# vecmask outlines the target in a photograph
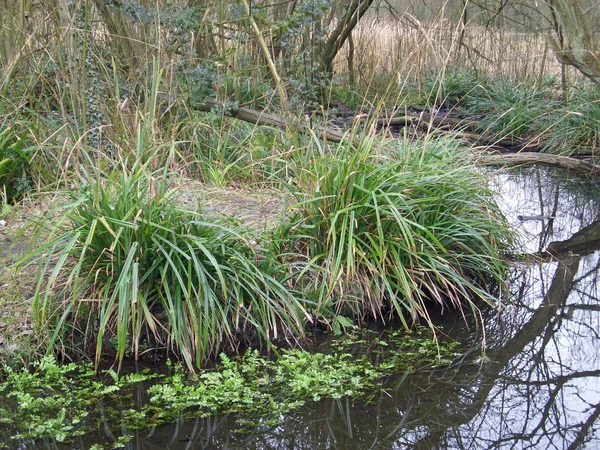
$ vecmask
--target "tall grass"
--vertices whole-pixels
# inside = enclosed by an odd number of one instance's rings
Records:
[[[561,105],[552,99],[556,94],[549,90],[523,83],[517,83],[509,79],[500,78],[481,85],[466,102],[466,106],[469,112],[479,115],[478,128],[487,134],[493,134],[501,138],[510,138],[521,137],[531,132],[543,132],[544,122],[544,117]]]
[[[180,135],[190,143],[186,152],[187,173],[208,185],[219,187],[244,184],[276,184],[277,175],[285,170],[286,162],[281,158],[281,154],[287,152],[293,139],[280,130],[272,129],[229,119],[219,112],[214,112],[209,114],[193,115],[195,119],[184,125]]]
[[[574,90],[569,97],[567,103],[554,110],[552,116],[546,125],[546,133],[548,137],[544,144],[544,149],[549,152],[561,154],[584,153],[591,152],[591,156],[597,161],[598,157],[597,151],[600,141],[600,88],[585,85]]]
[[[429,306],[476,309],[478,300],[494,304],[493,287],[502,284],[505,265],[498,251],[511,241],[505,221],[484,187],[485,182],[468,161],[466,154],[452,141],[433,142],[417,145],[402,143],[390,144],[386,153],[378,152],[374,139],[363,139],[357,149],[345,143],[330,150],[319,148],[311,162],[298,172],[293,184],[288,186],[298,202],[293,216],[278,229],[279,243],[306,267],[318,268],[316,278],[306,268],[305,289],[312,290],[318,301],[317,315],[323,317],[349,314],[356,317],[398,315],[407,327],[410,321],[429,317]],[[314,140],[313,145],[319,147],[321,142]]]
[[[170,179],[167,170],[151,171],[148,162],[137,160],[130,165],[125,164],[107,173],[93,166],[89,173],[82,170],[78,183],[82,190],[64,192],[71,200],[64,217],[53,231],[52,237],[28,257],[40,261],[40,272],[34,298],[34,307],[38,328],[55,328],[48,345],[51,349],[59,343],[68,345],[68,338],[92,340],[97,363],[105,351],[109,337],[115,342],[117,360],[121,361],[127,351],[138,357],[145,347],[168,347],[181,356],[190,368],[198,367],[209,357],[222,349],[233,348],[256,339],[268,343],[275,339],[290,339],[302,337],[305,306],[279,279],[282,270],[261,252],[257,239],[233,224],[202,216],[202,212],[180,209],[169,190]]]

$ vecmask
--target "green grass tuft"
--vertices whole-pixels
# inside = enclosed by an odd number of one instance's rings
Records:
[[[378,154],[373,140],[364,139],[358,148],[340,144],[329,153],[323,148],[302,171],[298,171],[294,184],[289,186],[298,201],[294,209],[298,212],[278,229],[279,244],[295,255],[293,259],[303,263],[305,288],[312,289],[319,301],[317,315],[324,317],[350,313],[354,317],[382,316],[388,311],[397,314],[407,327],[409,319],[429,318],[429,305],[476,308],[477,301],[495,302],[490,290],[502,282],[505,265],[498,251],[511,240],[506,224],[485,187],[485,180],[475,170],[457,144],[451,141],[431,142],[419,145],[404,143],[390,149],[387,155]]]
[[[72,202],[51,239],[28,257],[41,261],[39,281],[33,300],[38,327],[54,326],[54,332],[49,343],[50,349],[71,334],[74,340],[81,334],[87,339],[93,338],[97,362],[101,356],[109,338],[115,343],[117,360],[121,361],[127,352],[139,355],[145,345],[168,346],[183,358],[189,368],[198,367],[210,356],[223,349],[256,339],[266,342],[277,339],[303,336],[303,303],[277,279],[278,266],[272,261],[266,261],[256,238],[233,224],[202,216],[200,211],[191,211],[180,208],[171,194],[166,170],[152,172],[147,165],[138,160],[129,167],[125,164],[106,174],[95,168],[91,173],[82,172],[79,191],[66,191]],[[70,331],[70,320],[75,327]]]

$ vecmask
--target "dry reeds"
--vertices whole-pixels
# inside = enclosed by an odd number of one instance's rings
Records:
[[[461,69],[474,70],[492,76],[504,76],[520,81],[528,79],[540,79],[548,75],[560,77],[563,67],[549,50],[546,35],[532,32],[519,32],[497,26],[463,25],[440,16],[436,19],[421,21],[408,13],[398,19],[370,17],[362,20],[353,31],[353,65],[356,69],[355,79],[365,85],[369,85],[377,76],[385,75],[390,79],[397,78],[416,82],[420,86],[424,72],[442,72],[449,66]],[[342,49],[335,62],[335,72],[344,73],[348,66],[348,49]],[[578,76],[575,69],[569,68],[569,77]]]

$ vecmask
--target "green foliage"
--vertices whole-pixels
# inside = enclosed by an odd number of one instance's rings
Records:
[[[4,201],[9,203],[18,198],[31,188],[30,163],[33,147],[28,147],[26,143],[25,133],[20,133],[13,127],[7,127],[0,130],[0,190],[2,193]]]
[[[79,324],[67,325],[72,316],[84,319],[81,332],[88,338],[95,333],[96,362],[102,356],[105,338],[116,337],[117,358],[121,361],[128,349],[137,357],[144,336],[152,335],[155,345],[172,347],[190,367],[199,367],[205,359],[224,348],[237,346],[240,342],[257,339],[267,342],[289,336],[301,336],[303,327],[303,305],[277,278],[278,265],[262,256],[257,237],[229,223],[213,218],[203,218],[201,212],[180,209],[169,191],[169,178],[165,170],[154,172],[138,159],[130,167],[126,165],[106,173],[94,167],[90,173],[82,171],[79,190],[65,193],[72,201],[62,221],[53,231],[51,238],[28,257],[41,262],[33,304],[38,326],[56,328],[48,344],[51,348],[60,340],[64,344],[69,326],[75,327],[70,333],[78,341]]]
[[[223,187],[240,184],[265,183],[278,185],[278,177],[284,178],[289,165],[287,153],[289,153],[292,139],[282,131],[253,125],[240,121],[232,121],[219,112],[214,111],[209,114],[203,114],[202,119],[186,127],[184,133],[193,144],[194,153],[189,158],[188,170],[191,175],[209,185]]]
[[[361,107],[366,105],[365,95],[358,90],[355,86],[352,86],[348,83],[344,83],[336,81],[332,87],[332,97],[347,107],[352,111],[360,111]]]
[[[547,91],[522,83],[518,84],[508,79],[497,79],[489,82],[476,91],[474,95],[466,101],[466,106],[471,113],[479,114],[481,118],[477,126],[482,131],[495,134],[501,138],[510,137],[520,137],[529,132],[542,131],[542,122],[544,115],[549,113],[557,104],[549,102]]]
[[[509,79],[498,78],[480,82],[468,91],[461,91],[461,97],[446,93],[446,98],[455,100],[465,108],[467,115],[477,118],[476,127],[482,133],[503,138],[517,138],[527,141],[540,142],[543,149],[548,152],[562,154],[574,154],[580,150],[587,151],[597,147],[600,133],[600,117],[598,105],[600,101],[600,95],[597,87],[586,83],[580,83],[572,87],[572,91],[567,101],[560,98],[557,82],[551,78],[537,84],[525,83],[517,83]],[[441,82],[442,86],[451,84],[452,74],[461,72],[450,71],[448,76],[450,80]],[[468,86],[473,83],[466,82],[460,86]]]
[[[219,83],[221,95],[233,102],[256,109],[263,109],[267,107],[268,101],[272,101],[272,88],[266,79],[246,75],[242,72],[238,74],[229,74]]]
[[[473,93],[480,85],[478,74],[474,71],[467,71],[449,67],[442,73],[430,74],[424,79],[423,88],[426,104],[431,105],[451,107],[461,105],[466,99],[470,97]]]
[[[331,74],[325,73],[322,63],[322,51],[329,32],[330,25],[326,19],[335,6],[331,0],[308,0],[300,2],[291,10],[291,14],[281,22],[276,24],[281,33],[276,41],[281,47],[286,63],[283,69],[293,108],[303,109],[305,107],[313,108],[321,105],[331,84]]]
[[[221,363],[215,369],[204,369],[193,375],[177,364],[168,376],[147,371],[119,376],[112,370],[102,371],[100,377],[94,375],[93,367],[88,364],[58,364],[51,355],[44,358],[30,370],[26,369],[15,370],[7,366],[3,368],[3,381],[0,385],[0,437],[25,438],[50,438],[66,443],[78,436],[113,425],[124,434],[116,438],[118,443],[128,441],[127,431],[144,429],[179,420],[230,413],[237,414],[237,424],[248,429],[254,425],[275,425],[287,414],[305,404],[325,399],[366,398],[379,389],[384,378],[396,373],[427,367],[448,366],[458,354],[456,343],[439,343],[431,339],[431,333],[418,328],[414,333],[392,332],[377,336],[372,332],[334,340],[332,353],[312,353],[302,350],[285,350],[275,359],[267,359],[254,350],[248,350],[243,357],[232,359],[221,353]],[[139,405],[131,395],[133,389],[139,390],[139,396],[147,399],[146,403]]]
[[[74,363],[59,365],[52,356],[47,356],[33,365],[33,372],[25,368],[17,371],[9,366],[3,366],[4,379],[0,387],[0,397],[6,400],[0,410],[0,422],[8,426],[20,425],[18,434],[13,435],[13,439],[49,437],[59,442],[69,441],[74,437],[82,435],[89,431],[89,425],[85,425],[91,412],[110,394],[156,377],[147,373],[118,378],[114,373],[110,371],[112,383],[106,383],[93,378],[94,372],[92,365]]]
[[[276,242],[292,254],[288,257],[304,264],[304,289],[315,291],[319,302],[317,315],[328,317],[349,312],[360,318],[369,314],[380,316],[390,309],[408,325],[407,319],[428,318],[428,307],[435,302],[442,307],[462,307],[464,301],[472,309],[478,298],[493,304],[494,299],[487,287],[502,284],[505,266],[498,251],[510,241],[508,229],[482,180],[456,143],[446,140],[417,145],[406,143],[391,147],[387,155],[376,154],[374,139],[363,139],[356,149],[348,144],[337,145],[330,153],[325,149],[313,153],[313,159],[296,172],[295,184],[288,186],[298,201],[291,219],[279,227]],[[316,138],[313,145],[320,146]]]
[[[245,123],[238,123],[229,121],[219,113],[214,112],[205,117],[203,123],[195,124],[193,131],[193,141],[196,152],[191,169],[197,177],[206,183],[222,187],[233,180],[252,181],[252,172],[248,170],[252,160],[253,135],[260,132],[257,128]]]
[[[198,104],[210,97],[215,93],[214,87],[217,80],[217,74],[215,65],[211,62],[202,62],[195,64],[191,64],[187,61],[183,61],[177,68],[176,73],[179,79],[181,92],[185,97],[188,102],[192,105]]]
[[[565,154],[570,154],[597,148],[600,142],[600,88],[596,86],[588,86],[584,85],[574,88],[567,104],[555,109],[546,124],[549,136],[544,145],[545,150],[552,153]]]

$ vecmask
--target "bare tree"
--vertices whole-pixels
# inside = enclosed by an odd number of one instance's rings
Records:
[[[333,62],[337,54],[351,34],[354,28],[367,11],[373,2],[373,0],[352,0],[347,4],[342,4],[342,8],[343,12],[341,17],[337,19],[337,24],[328,36],[320,50],[321,66],[322,70],[326,73],[331,73],[333,69]]]

